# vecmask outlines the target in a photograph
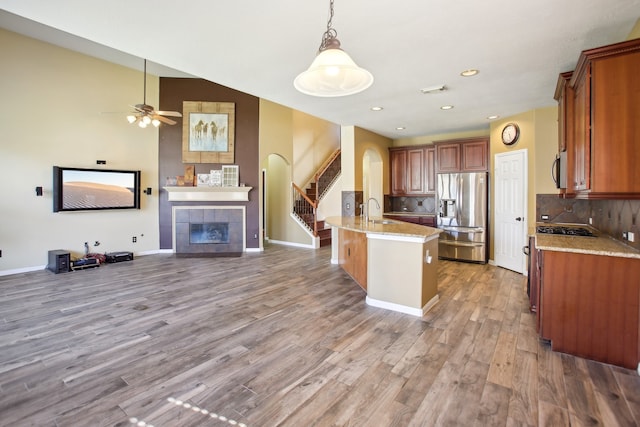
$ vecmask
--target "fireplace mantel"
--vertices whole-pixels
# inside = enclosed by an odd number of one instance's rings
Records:
[[[169,201],[193,202],[212,201],[249,201],[248,193],[254,187],[217,187],[203,186],[197,187],[175,186],[165,186],[164,188],[167,192]]]

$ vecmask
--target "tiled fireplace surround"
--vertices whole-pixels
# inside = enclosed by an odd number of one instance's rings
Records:
[[[176,255],[183,256],[240,256],[245,250],[245,206],[173,206],[173,245]],[[190,242],[190,223],[202,224],[207,223],[228,223],[228,243],[198,243],[194,244]]]
[[[640,250],[640,200],[590,200],[564,199],[552,194],[536,194],[536,222],[569,223],[588,224],[591,217],[593,221],[592,225],[599,231]],[[635,233],[635,242],[622,241],[622,233],[629,231]],[[549,220],[542,221],[541,215],[549,215]]]

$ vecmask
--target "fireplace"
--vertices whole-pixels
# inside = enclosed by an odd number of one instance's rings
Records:
[[[183,256],[239,256],[245,251],[246,231],[245,206],[173,206],[173,246],[175,254]]]
[[[189,244],[225,244],[229,243],[229,238],[228,233],[229,225],[228,223],[212,222],[206,223],[189,223],[190,227]]]

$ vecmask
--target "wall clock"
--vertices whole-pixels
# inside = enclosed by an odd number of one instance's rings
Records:
[[[519,126],[515,123],[509,123],[504,126],[502,133],[502,142],[506,145],[513,145],[518,140],[520,133]]]

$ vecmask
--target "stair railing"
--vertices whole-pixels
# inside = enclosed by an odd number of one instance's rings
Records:
[[[313,228],[308,227],[315,237],[318,236],[316,211],[318,202],[310,199],[302,189],[294,183],[292,183],[293,201],[293,212],[304,224],[308,226],[305,217],[312,217]]]
[[[306,191],[302,189],[294,183],[292,183],[293,201],[292,211],[307,227],[313,234],[316,238],[318,235],[318,224],[316,212],[319,202],[330,187],[341,173],[341,150],[337,148],[325,161],[314,175],[313,180],[316,185],[316,195],[315,200],[311,200],[306,193]],[[313,224],[313,228],[308,224]]]
[[[313,178],[316,185],[316,191],[317,189],[316,197],[318,201],[321,200],[325,193],[339,175],[341,171],[341,150],[339,149],[333,152],[316,173]]]

